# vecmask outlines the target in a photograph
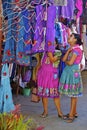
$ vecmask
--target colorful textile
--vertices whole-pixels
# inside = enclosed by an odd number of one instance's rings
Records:
[[[62,44],[63,42],[63,38],[62,35],[63,37],[62,30],[63,32],[61,25],[61,24],[62,23],[58,22],[56,23],[55,24],[55,38],[57,38],[58,44]]]
[[[83,1],[81,0],[76,0],[76,4],[75,5],[78,10],[77,14],[77,18],[81,16],[83,11]]]
[[[69,45],[67,41],[67,37],[68,35],[67,31],[67,27],[63,24],[60,22],[56,22],[55,25],[55,38],[56,38],[59,45],[60,46],[61,46],[60,50],[62,47],[62,50],[66,50],[66,49]]]
[[[15,107],[13,103],[12,97],[11,86],[10,85],[9,72],[7,64],[4,64],[2,68],[1,76],[1,80],[0,93],[0,111],[1,113],[6,112],[10,112],[15,109]]]
[[[68,0],[67,5],[68,6],[59,6],[58,9],[58,14],[59,18],[61,16],[64,18],[73,19],[73,14],[75,7],[74,1],[72,0]],[[71,5],[71,3],[72,3],[72,4]]]
[[[45,49],[45,41],[44,28],[44,15],[45,9],[42,5],[38,5],[37,7],[36,5],[36,22],[35,29],[34,38],[34,42],[32,48],[32,53],[41,52],[43,52]]]
[[[74,54],[78,55],[75,60],[74,63],[75,64],[79,64],[81,62],[82,56],[83,52],[82,54],[82,49],[77,45],[73,47],[72,48],[72,53],[76,53]],[[71,55],[72,55],[72,54],[71,53]]]
[[[78,50],[76,49],[72,49],[74,50],[70,53],[69,57],[70,55],[69,59],[72,55],[72,53],[74,53],[78,56],[77,57],[73,65],[69,66],[67,64],[63,71],[60,79],[59,86],[59,92],[62,94],[69,95],[67,96],[73,97],[77,97],[82,95],[83,88],[82,83],[80,71],[79,66],[79,64],[81,60],[82,56],[82,52],[80,48]]]
[[[50,50],[51,46],[54,46],[55,38],[55,26],[53,25],[55,25],[56,11],[56,7],[54,6],[49,6],[47,12],[48,16],[47,14],[47,18],[46,31],[46,46],[45,50]]]
[[[38,93],[37,94],[42,97],[51,97],[49,98],[59,97],[58,86],[58,73],[57,68],[53,67],[53,63],[50,62],[48,56],[47,58],[47,54],[45,52],[42,62],[42,64],[38,72],[37,78],[38,76],[37,80],[38,88]]]
[[[30,65],[30,56],[26,56],[25,53],[25,49],[28,45],[28,52],[32,51],[31,50],[32,38],[32,35],[33,37],[32,32],[34,24],[32,24],[34,20],[34,17],[31,18],[32,13],[34,12],[34,9],[30,9],[28,12],[28,9],[26,7],[26,0],[25,2],[21,1],[24,3],[17,4],[11,1],[7,2],[9,1],[3,1],[3,7],[4,9],[3,13],[5,18],[5,22],[4,29],[6,35],[6,39],[3,58],[2,62],[4,63],[8,63],[15,62],[21,65],[25,65],[26,66]],[[31,26],[29,25],[33,25],[31,30]],[[31,19],[29,20],[30,17]]]

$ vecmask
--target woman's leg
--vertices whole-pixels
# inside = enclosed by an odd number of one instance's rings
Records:
[[[63,117],[63,112],[62,114],[61,107],[60,98],[54,98],[54,102],[58,112],[58,116],[61,117]]]
[[[78,112],[76,111],[77,105],[77,97],[71,97],[71,106],[69,115],[72,117],[76,115],[75,114]]]
[[[77,104],[77,98],[75,97],[71,97],[71,106],[69,116],[65,119],[67,123],[72,123],[75,117],[76,110]]]
[[[48,113],[48,98],[47,97],[43,97],[42,99],[43,107],[44,110],[42,115],[47,115]]]
[[[73,112],[74,116],[76,116],[74,115],[78,116],[77,113],[77,104],[78,98],[75,98],[74,103],[74,105],[75,103]],[[72,107],[73,103],[73,99],[71,97],[71,109],[69,110],[71,110],[73,106]]]

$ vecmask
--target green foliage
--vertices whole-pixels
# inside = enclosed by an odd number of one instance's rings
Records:
[[[17,115],[2,113],[4,114],[0,114],[0,130],[32,130],[32,128],[36,127],[36,125],[33,119],[31,118],[25,119],[27,118],[21,115],[18,117],[17,116]]]

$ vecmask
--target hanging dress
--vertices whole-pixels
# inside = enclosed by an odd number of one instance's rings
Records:
[[[30,56],[25,54],[25,48],[28,43],[29,45],[29,52],[31,49],[31,44],[32,43],[26,42],[30,40],[31,36],[30,32],[31,30],[30,25],[29,27],[28,22],[29,20],[27,15],[26,17],[26,14],[29,15],[28,9],[26,7],[27,5],[25,1],[24,6],[22,2],[23,2],[23,1],[19,4],[17,4],[11,1],[7,2],[3,1],[3,6],[4,10],[3,13],[6,20],[7,17],[7,25],[4,29],[6,33],[5,45],[3,58],[2,61],[4,63],[10,63],[14,62],[20,65],[29,66],[30,64]],[[27,13],[24,13],[25,12]]]
[[[9,76],[9,72],[8,65],[6,64],[4,64],[2,68],[1,76],[1,80],[0,93],[0,113],[6,112],[10,112],[14,110],[15,108],[14,104],[13,103],[12,94],[11,89]]]
[[[45,49],[45,42],[44,29],[44,17],[45,7],[41,6],[43,5],[40,5],[36,6],[36,22],[35,27],[34,38],[34,42],[32,48],[32,53],[43,52]]]

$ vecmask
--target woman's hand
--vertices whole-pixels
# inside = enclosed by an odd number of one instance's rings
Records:
[[[72,48],[71,46],[67,51],[69,54],[71,52]]]
[[[63,63],[64,62],[67,60],[68,56],[72,49],[72,47],[70,47],[65,54],[62,59]]]

